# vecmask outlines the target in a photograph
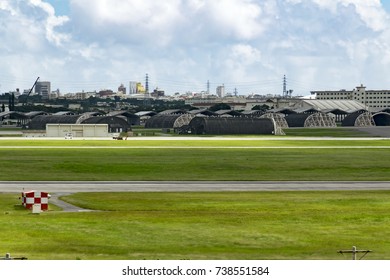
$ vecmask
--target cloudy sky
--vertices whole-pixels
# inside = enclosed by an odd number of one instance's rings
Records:
[[[62,93],[95,90],[106,88],[116,90],[122,82],[127,88],[130,80],[144,82],[146,73],[150,76],[150,88],[162,88],[168,93],[207,90],[206,84],[209,79],[211,91],[215,93],[215,87],[224,84],[227,92],[233,92],[236,87],[238,93],[244,95],[253,93],[268,94],[282,94],[284,74],[287,78],[287,87],[294,90],[294,95],[306,95],[312,90],[328,90],[351,89],[363,83],[369,89],[390,89],[390,1],[386,0],[144,0],[0,0],[0,92],[30,88],[38,76],[43,80],[51,81],[53,90],[59,88]]]

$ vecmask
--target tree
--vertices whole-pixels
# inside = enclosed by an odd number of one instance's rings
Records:
[[[225,103],[219,103],[217,104],[216,104],[210,107],[209,110],[215,112],[221,110],[231,110],[231,109],[230,105],[229,105]]]
[[[268,106],[264,104],[262,105],[257,105],[252,108],[252,110],[257,110],[264,111],[264,112],[270,109],[269,106]]]

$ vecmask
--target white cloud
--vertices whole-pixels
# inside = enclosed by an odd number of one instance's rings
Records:
[[[262,23],[262,9],[260,5],[254,1],[248,0],[222,0],[218,1],[208,1],[208,5],[204,9],[205,12],[209,11],[210,15],[210,21],[215,23],[220,33],[229,36],[233,36],[238,39],[245,39],[243,40],[253,39],[260,35],[264,30],[264,26]]]
[[[336,15],[339,11],[340,7],[345,7],[352,6],[361,19],[368,27],[375,31],[382,31],[388,27],[389,21],[389,17],[383,9],[382,5],[380,0],[288,0],[286,1],[294,4],[308,2],[312,2],[316,4],[323,9],[327,9]]]
[[[332,88],[348,88],[367,82],[370,86],[386,88],[386,77],[390,75],[390,28],[389,17],[378,0],[218,0],[69,0],[71,14],[59,17],[53,7],[44,0],[28,0],[24,1],[0,0],[0,57],[1,61],[10,66],[0,71],[13,83],[0,80],[1,90],[28,87],[36,76],[51,80],[54,88],[60,87],[63,91],[92,90],[106,87],[114,89],[121,83],[127,84],[129,80],[143,81],[145,73],[150,73],[151,87],[158,86],[170,92],[205,89],[206,81],[238,88],[240,92],[280,93],[283,75],[286,75],[296,93],[307,94],[309,90]],[[276,83],[266,83],[261,80],[272,80]]]
[[[155,43],[164,45],[169,43],[171,39],[171,32],[175,29],[182,19],[182,15],[179,9],[181,0],[168,0],[164,1],[142,0],[72,0],[71,3],[77,17],[73,19],[79,25],[80,33],[91,32],[89,35],[95,38],[103,36],[113,40],[123,42],[142,43],[142,41],[154,41]]]
[[[67,16],[56,16],[54,8],[49,4],[40,0],[29,0],[30,5],[34,7],[39,8],[46,13],[46,19],[42,23],[45,29],[46,33],[46,37],[48,41],[57,45],[58,46],[62,45],[63,42],[69,40],[69,35],[64,33],[56,32],[55,28],[63,25],[70,20]]]
[[[270,6],[254,0],[221,0],[217,1],[203,0],[170,0],[164,1],[140,0],[72,0],[72,7],[78,16],[75,20],[83,25],[80,27],[96,34],[103,34],[108,37],[113,36],[120,37],[118,33],[122,34],[122,39],[134,42],[141,40],[153,41],[157,44],[167,45],[181,36],[185,38],[194,37],[198,39],[211,38],[207,35],[211,32],[216,41],[220,38],[232,38],[238,40],[251,40],[262,34],[268,24],[267,17],[262,6]]]
[[[260,61],[261,57],[261,51],[255,48],[250,45],[240,44],[236,45],[234,45],[231,49],[231,53],[234,60],[239,61],[246,65],[249,65]]]

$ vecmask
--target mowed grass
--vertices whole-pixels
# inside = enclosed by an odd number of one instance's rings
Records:
[[[164,181],[175,180],[244,180],[248,181],[287,180],[324,180],[328,181],[341,180],[350,180],[357,181],[372,180],[377,181],[390,180],[390,161],[390,140],[316,140],[312,141],[302,140],[246,140],[224,140],[120,141],[68,141],[42,140],[36,141],[22,140],[9,142],[0,140],[0,180],[11,181],[31,180],[56,181],[90,180],[103,181],[115,180],[119,181],[138,180]],[[43,145],[37,148],[29,145]],[[66,147],[64,143],[70,143]]]
[[[20,204],[17,194],[0,194],[0,251],[9,252],[14,256],[25,256],[31,259],[252,259],[349,259],[350,257],[337,254],[337,250],[353,248],[374,250],[365,259],[390,259],[390,244],[388,240],[390,229],[388,210],[390,205],[390,191],[326,192],[312,192],[136,193],[74,194],[63,199],[83,207],[98,210],[94,212],[65,213],[52,206],[48,212],[36,215],[14,204]],[[25,180],[104,180],[281,180],[323,180],[327,181],[342,180],[362,181],[377,180],[390,180],[389,168],[390,142],[386,140],[317,140],[313,141],[276,139],[277,141],[250,139],[241,140],[103,141],[31,141],[26,140],[0,141],[0,180],[20,181]]]
[[[25,256],[31,259],[188,259],[298,259],[351,259],[350,255],[340,255],[336,251],[356,246],[360,249],[374,250],[364,259],[390,259],[390,217],[387,212],[390,207],[390,191],[385,191],[322,191],[318,192],[282,192],[166,193],[77,193],[63,199],[77,205],[101,211],[84,213],[64,213],[51,210],[38,216],[13,205],[18,202],[15,194],[0,195],[0,228],[0,247],[3,252],[10,252],[15,256]]]
[[[160,139],[151,137],[142,139],[132,138],[120,141],[116,140],[95,140],[91,139],[85,140],[81,139],[65,140],[51,140],[46,138],[28,139],[0,139],[0,148],[29,148],[27,147],[48,149],[51,148],[111,148],[151,148],[155,147],[170,148],[208,148],[206,147],[214,148],[233,147],[237,148],[242,147],[246,148],[251,147],[257,148],[272,147],[321,147],[325,146],[329,147],[346,146],[356,147],[357,146],[390,146],[390,139],[376,138],[378,139],[356,138],[331,138],[322,136],[320,137],[265,137],[256,137],[252,136],[240,137],[182,137],[178,139],[175,137],[168,137]]]

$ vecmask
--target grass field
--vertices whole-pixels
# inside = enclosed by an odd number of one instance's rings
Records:
[[[284,192],[210,193],[121,193],[99,194],[75,194],[65,198],[68,201],[85,207],[103,211],[84,213],[64,213],[52,211],[38,215],[29,214],[29,212],[13,205],[17,202],[16,195],[0,195],[0,207],[2,211],[0,218],[0,250],[31,259],[240,259],[350,259],[351,256],[343,256],[336,252],[342,249],[349,249],[353,246],[374,251],[364,259],[390,259],[390,219],[388,212],[390,205],[390,191],[370,191],[350,192]]]
[[[171,140],[89,141],[5,140],[0,142],[0,180],[10,181],[31,180],[98,180],[115,180],[119,181],[128,180],[247,180],[282,180],[373,180],[377,181],[390,180],[389,164],[390,140],[286,140],[282,138],[275,138],[275,140],[246,138],[242,139],[205,139],[201,140]]]
[[[390,227],[388,211],[390,204],[390,191],[344,191],[332,192],[320,191],[314,192],[176,193],[134,193],[86,194],[77,193],[63,199],[86,208],[100,210],[95,212],[65,213],[51,205],[50,211],[36,216],[16,204],[20,204],[17,194],[0,194],[0,253],[10,252],[13,256],[25,256],[31,259],[312,259],[349,259],[350,257],[337,254],[338,250],[354,247],[373,250],[365,259],[390,259]],[[214,139],[202,138],[202,140],[170,140],[94,141],[0,140],[0,181],[39,180],[272,180],[319,180],[386,181],[390,180],[389,168],[390,140],[337,140],[323,139],[310,141],[299,139]]]

